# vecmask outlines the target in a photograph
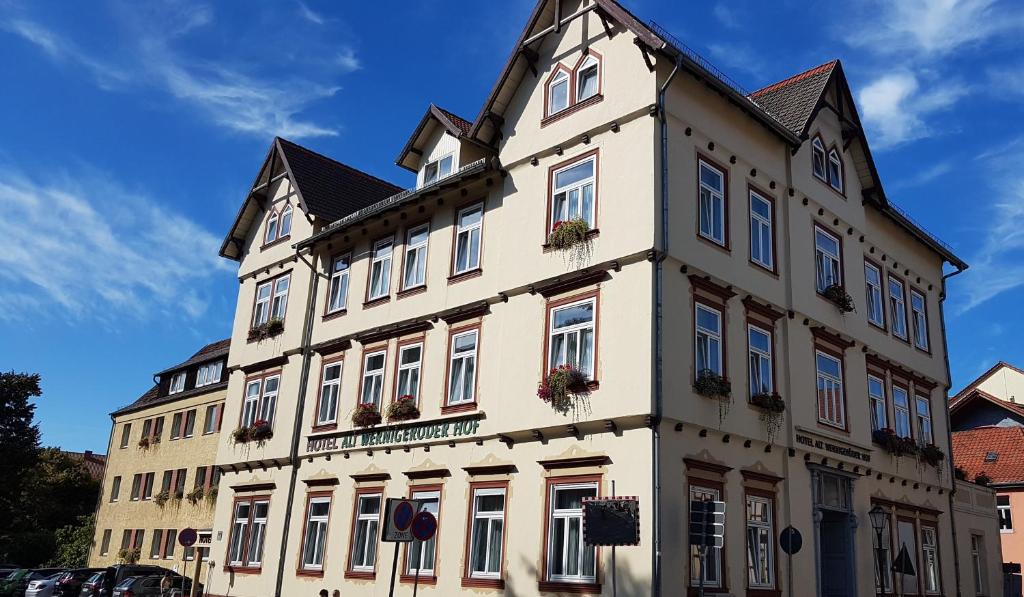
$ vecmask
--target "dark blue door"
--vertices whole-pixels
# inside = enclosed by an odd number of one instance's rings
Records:
[[[819,576],[822,587],[822,597],[852,597],[854,593],[853,586],[852,554],[854,553],[849,518],[849,514],[824,510],[819,529],[820,563],[821,568]]]

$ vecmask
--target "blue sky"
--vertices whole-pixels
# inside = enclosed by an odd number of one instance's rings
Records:
[[[41,372],[45,396],[38,403],[44,442],[69,449],[105,451],[112,410],[131,401],[151,385],[151,373],[186,358],[202,344],[228,335],[236,297],[235,264],[217,257],[218,248],[274,134],[279,134],[406,187],[414,180],[392,162],[430,101],[473,119],[533,6],[532,0],[489,2],[454,0],[343,2],[165,0],[160,2],[59,3],[0,0],[0,259],[0,369]],[[837,57],[844,61],[888,195],[971,264],[969,272],[950,280],[947,316],[954,389],[1001,359],[1024,365],[1024,323],[1018,315],[1024,288],[1024,5],[998,0],[861,0],[843,5],[797,1],[684,3],[673,0],[627,0],[625,4],[641,18],[659,22],[750,90]]]

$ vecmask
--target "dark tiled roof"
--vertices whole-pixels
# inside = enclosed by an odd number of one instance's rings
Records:
[[[187,390],[174,394],[159,396],[159,386],[154,386],[130,404],[111,413],[111,416],[121,415],[147,408],[188,398],[196,395],[203,394],[227,388],[228,383],[226,374],[221,382]]]
[[[435,105],[440,112],[447,118],[448,118],[455,127],[461,131],[463,135],[467,135],[474,124],[470,121],[466,120],[459,116]]]
[[[360,209],[402,191],[402,188],[353,168],[282,138],[277,138],[295,183],[310,213],[329,221],[334,221]]]
[[[968,479],[972,480],[980,473],[984,473],[995,483],[1011,483],[1024,481],[1024,427],[981,427],[980,428],[952,433],[953,452],[955,465],[964,470]],[[986,455],[995,454],[995,462],[986,462]]]
[[[750,94],[750,99],[756,103],[795,134],[801,135],[805,132],[805,128],[830,77],[838,62],[834,60],[758,90]]]
[[[90,451],[82,452],[62,451],[68,456],[77,460],[80,460],[93,479],[98,481],[102,479],[104,469],[106,462],[106,456],[101,454],[96,454]]]
[[[227,355],[230,344],[230,338],[210,343],[202,348],[187,360],[183,362],[168,368],[158,373],[160,375],[206,361],[212,360],[218,357]]]

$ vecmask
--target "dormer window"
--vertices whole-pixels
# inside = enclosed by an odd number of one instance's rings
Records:
[[[423,184],[426,185],[430,184],[448,176],[452,173],[452,168],[454,159],[452,155],[448,155],[437,160],[427,163],[424,169],[424,177]]]
[[[554,76],[550,81],[548,85],[548,107],[547,114],[551,115],[561,111],[567,108],[569,104],[569,73],[560,66]]]
[[[277,212],[273,210],[267,222],[265,235],[264,244],[268,244],[274,241],[278,238],[278,228],[279,218]]]
[[[599,87],[598,83],[599,79],[599,61],[592,55],[588,55],[577,68],[576,75],[576,101],[579,102],[597,95]]]
[[[283,238],[289,236],[291,230],[293,210],[290,204],[285,206],[284,210],[281,212],[279,228],[279,238]]]
[[[219,382],[221,379],[223,361],[217,361],[203,365],[198,369],[196,381],[196,387],[201,387]]]
[[[168,392],[170,394],[175,394],[184,390],[186,373],[183,371],[174,374],[171,378],[169,385]]]
[[[828,169],[829,178],[828,176],[829,183],[833,188],[841,193],[843,192],[843,168],[841,159],[836,149],[832,148],[829,152],[828,157],[829,164]]]
[[[826,166],[826,156],[824,146],[820,138],[815,137],[812,142],[812,166],[814,175],[823,181],[827,181]]]

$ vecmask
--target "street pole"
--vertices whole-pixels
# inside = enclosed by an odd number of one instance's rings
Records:
[[[704,597],[705,570],[706,564],[707,546],[702,545],[698,547],[699,561],[699,586],[698,597]]]
[[[418,554],[417,558],[415,574],[414,579],[414,586],[413,597],[417,596],[419,573],[423,558],[422,550],[423,548],[423,542],[419,542],[420,548],[417,553]]]
[[[617,577],[616,554],[616,546],[613,545],[611,549],[612,571],[612,596],[617,597]],[[612,498],[616,497],[615,479],[611,480]]]
[[[398,559],[399,543],[395,541],[394,553],[391,574],[390,586],[389,593],[389,597],[394,597],[395,581],[396,576]]]

